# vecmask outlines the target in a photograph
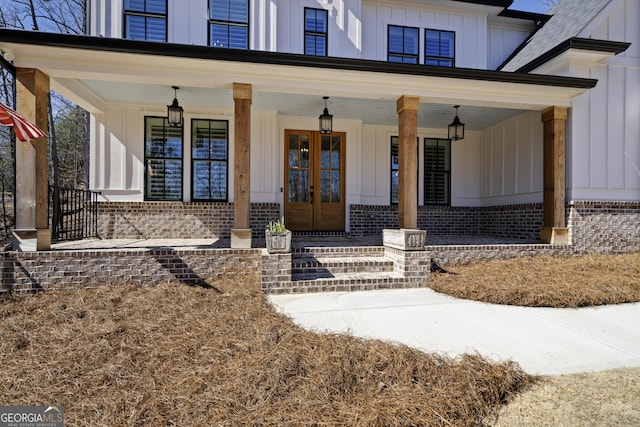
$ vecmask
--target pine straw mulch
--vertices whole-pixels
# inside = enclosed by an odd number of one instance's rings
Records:
[[[444,266],[446,270],[456,274],[432,273],[426,284],[436,291],[460,298],[499,304],[539,307],[577,307],[636,302],[640,302],[640,253],[609,255],[596,254],[566,257],[537,256],[506,260],[489,260],[466,265]]]
[[[513,402],[501,409],[496,427],[528,426],[545,427],[570,426],[594,426],[603,427],[640,426],[640,368],[624,368],[592,373],[584,373],[547,377],[537,383],[526,392],[516,397]]]
[[[176,284],[147,287],[128,286],[70,291],[48,291],[32,296],[7,296],[0,298],[0,402],[5,405],[64,404],[67,425],[107,426],[122,425],[476,425],[494,421],[499,406],[537,380],[512,362],[495,363],[473,354],[456,359],[421,352],[406,346],[356,338],[345,334],[318,334],[301,329],[271,308],[254,278],[238,278],[232,282],[217,282],[209,288]]]

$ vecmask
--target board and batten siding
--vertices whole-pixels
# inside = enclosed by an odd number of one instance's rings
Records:
[[[501,25],[490,23],[488,29],[488,51],[487,68],[490,70],[497,70],[500,65],[527,39],[535,27],[532,25],[520,27],[509,25]]]
[[[568,200],[640,200],[640,29],[636,23],[640,13],[640,2],[633,0],[613,2],[610,8],[604,11],[608,14],[580,37],[631,42],[631,46],[625,52],[610,58],[600,65],[589,67],[578,64],[573,65],[571,70],[574,75],[598,79],[597,87],[574,99],[569,120],[567,153],[568,157]]]
[[[529,111],[495,125],[483,131],[480,140],[480,206],[488,206],[528,203],[537,203],[542,201],[543,179],[543,130],[540,112]]]
[[[363,59],[387,61],[387,29],[389,25],[407,26],[420,28],[420,62],[423,63],[424,49],[424,29],[431,29],[447,31],[452,31],[456,32],[455,50],[455,57],[456,67],[487,69],[487,16],[480,14],[464,13],[457,9],[451,9],[431,8],[427,6],[375,3],[365,3],[363,7],[362,54]]]
[[[531,23],[523,20],[521,25],[515,23],[488,22],[486,13],[466,7],[464,3],[452,2],[451,6],[423,4],[406,4],[391,2],[363,2],[359,0],[345,0],[338,2],[307,0],[250,0],[250,12],[249,49],[304,54],[304,8],[326,9],[328,13],[328,56],[387,61],[387,29],[389,25],[420,27],[420,62],[423,63],[424,49],[424,28],[456,32],[456,66],[465,68],[494,69],[524,40],[531,30]],[[167,13],[167,41],[171,43],[208,45],[208,0],[190,0],[186,1],[169,1]],[[89,7],[89,34],[96,36],[119,38],[123,37],[123,0],[92,0]]]
[[[90,179],[90,188],[100,192],[105,201],[144,201],[144,116],[166,116],[166,106],[153,107],[137,105],[110,105],[105,110],[105,114],[91,116]],[[278,201],[281,184],[276,167],[282,165],[280,158],[282,150],[278,134],[277,112],[273,111],[252,109],[251,202],[256,203],[272,203]],[[183,177],[183,201],[191,201],[191,119],[216,119],[229,121],[228,188],[229,201],[233,202],[233,191],[234,131],[232,110],[217,110],[194,112],[186,110],[184,116]]]
[[[375,125],[363,125],[361,148],[359,154],[361,164],[360,193],[361,205],[379,205],[386,206],[390,204],[391,192],[391,138],[398,135],[398,127]],[[476,131],[466,131],[464,140],[452,142],[451,175],[451,205],[456,206],[479,206],[480,200],[479,186],[480,178],[480,139],[481,133]],[[418,205],[424,205],[424,138],[447,138],[446,129],[418,128]]]

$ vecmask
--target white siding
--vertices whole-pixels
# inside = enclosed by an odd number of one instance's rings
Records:
[[[397,135],[397,128],[385,126],[364,125],[362,129],[362,141],[360,154],[362,163],[361,190],[362,203],[376,205],[388,205],[390,202],[390,188],[391,136]]]
[[[571,68],[575,75],[599,79],[597,86],[573,101],[568,132],[568,200],[640,200],[640,31],[636,21],[640,13],[640,2],[633,0],[615,2],[606,10],[609,14],[587,34],[581,36],[617,41],[625,41],[633,43],[627,51],[606,61],[603,65],[588,67],[577,65]]]
[[[428,6],[372,3],[364,3],[363,8],[362,39],[362,57],[365,59],[387,61],[387,29],[389,25],[409,26],[420,28],[420,62],[423,62],[424,51],[424,29],[432,29],[448,31],[454,31],[456,35],[455,58],[457,67],[476,68],[485,69],[487,64],[487,16],[481,14],[465,13],[455,9],[435,9]]]
[[[362,142],[359,155],[362,163],[361,170],[361,203],[373,205],[386,205],[390,204],[391,180],[391,137],[398,135],[397,127],[390,126],[362,125]],[[480,170],[480,132],[468,131],[464,140],[452,142],[451,175],[451,192],[452,206],[479,206]],[[446,129],[437,129],[419,128],[418,132],[419,144],[419,203],[423,205],[423,186],[424,176],[423,157],[424,153],[423,144],[425,138],[446,138]]]
[[[487,63],[488,69],[495,70],[523,43],[533,30],[533,26],[529,26],[529,28],[499,25],[495,24],[491,24],[488,29],[488,56]]]
[[[542,202],[543,140],[541,116],[539,112],[526,112],[489,128],[482,132],[480,139],[480,204],[486,206],[521,203]]]
[[[361,13],[361,0],[346,0],[338,2],[333,2],[309,0],[287,0],[278,2],[277,31],[277,51],[300,54],[304,53],[304,8],[326,9],[328,13],[328,55],[338,57],[361,58],[361,48],[360,29],[362,24],[360,19]]]
[[[184,44],[207,45],[208,41],[208,4],[207,0],[173,1],[169,0],[167,21],[168,29],[168,42]]]
[[[466,131],[464,140],[452,141],[451,178],[451,204],[454,206],[479,206],[480,202],[481,168],[481,132]]]

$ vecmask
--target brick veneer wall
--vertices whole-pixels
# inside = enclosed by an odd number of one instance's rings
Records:
[[[479,219],[478,230],[478,234],[506,238],[511,238],[531,240],[538,240],[543,223],[543,208],[542,203],[531,204],[511,205],[484,207],[478,208],[478,215]]]
[[[569,215],[568,224],[570,235],[570,241],[575,251],[580,252],[591,252],[610,253],[633,252],[640,251],[640,201],[615,202],[573,201],[568,204]]]
[[[175,202],[99,202],[98,207],[98,233],[101,238],[109,239],[126,238],[139,238],[143,239],[156,238],[172,239],[189,238],[228,238],[234,221],[233,203],[215,203],[195,202],[191,203]],[[280,214],[280,206],[276,203],[252,203],[251,207],[250,224],[254,237],[264,237],[264,230],[269,221],[278,219]]]
[[[255,275],[255,280],[260,280],[262,249],[192,249],[176,250],[168,248],[157,249],[88,251],[14,252],[5,252],[1,254],[3,279],[3,284],[0,291],[29,292],[37,290],[67,288],[74,289],[128,284],[151,285],[172,282],[179,282],[189,285],[204,285],[219,278]]]
[[[540,255],[557,256],[571,256],[573,253],[572,247],[563,245],[531,244],[515,245],[510,244],[506,245],[467,245],[435,246],[426,246],[427,253],[439,263],[445,266],[453,264],[467,264],[484,260],[497,259],[508,259]]]
[[[525,239],[537,239],[542,225],[542,204],[531,204],[483,207],[422,206],[418,207],[418,228],[426,230],[431,235],[486,235],[499,237]],[[383,228],[397,228],[397,206],[350,205],[351,236],[361,236],[381,234]]]
[[[350,235],[357,237],[375,235],[382,235],[383,228],[398,228],[398,219],[397,206],[368,205],[353,204],[349,206],[350,230]]]
[[[418,209],[418,227],[427,231],[428,234],[439,235],[474,235],[478,234],[478,226],[479,216],[478,209],[473,207],[439,206],[420,206]]]

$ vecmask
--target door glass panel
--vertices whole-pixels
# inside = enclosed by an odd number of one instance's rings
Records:
[[[321,140],[321,167],[320,180],[321,202],[328,203],[336,203],[340,202],[340,137],[336,136],[323,136]]]
[[[300,138],[300,167],[307,168],[309,167],[309,152],[310,148],[309,137],[306,135],[302,135]]]
[[[309,137],[306,135],[290,135],[289,140],[289,153],[288,157],[289,161],[288,182],[288,202],[309,202],[309,167],[310,163],[309,150]]]
[[[331,202],[330,193],[331,179],[330,170],[321,170],[321,202],[326,203]]]
[[[289,168],[292,169],[297,168],[299,164],[299,160],[298,156],[299,152],[299,141],[297,135],[290,135],[289,140]]]
[[[330,140],[330,136],[321,136],[321,169],[329,168],[331,163],[330,162],[331,151]]]
[[[336,170],[332,170],[331,179],[331,201],[335,203],[341,202],[340,201],[340,170],[338,169]]]
[[[332,169],[339,169],[340,167],[340,137],[335,136],[332,138],[331,157],[331,165]]]

